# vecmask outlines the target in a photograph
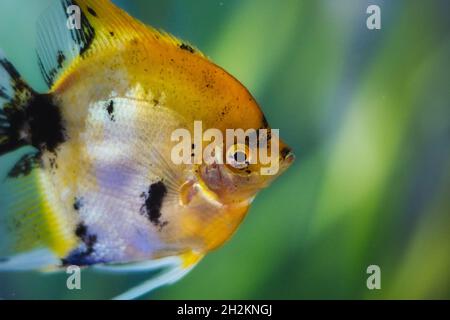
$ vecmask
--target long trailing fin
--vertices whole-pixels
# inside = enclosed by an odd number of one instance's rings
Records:
[[[102,264],[96,265],[92,268],[102,272],[117,273],[125,273],[134,272],[151,271],[156,270],[173,266],[178,264],[180,258],[174,257],[167,257],[154,260],[140,262],[125,264]]]
[[[114,300],[129,300],[138,298],[160,287],[175,283],[186,275],[196,266],[203,256],[203,255],[191,251],[176,257],[176,260],[171,260],[169,264],[165,265],[165,270],[137,286],[115,297]],[[150,265],[148,270],[142,269],[142,271],[153,271],[154,267]]]

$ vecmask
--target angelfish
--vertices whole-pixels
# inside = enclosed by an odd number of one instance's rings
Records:
[[[233,165],[233,159],[249,157],[248,145],[240,154],[225,154],[232,162],[173,163],[171,153],[175,143],[170,134],[181,127],[193,130],[194,121],[201,121],[204,129],[215,128],[224,132],[228,129],[270,129],[266,119],[254,98],[242,84],[192,46],[168,34],[143,24],[106,0],[63,0],[57,2],[44,13],[38,22],[37,61],[49,90],[45,93],[38,93],[25,82],[10,62],[0,52],[0,156],[24,147],[26,151],[7,172],[6,182],[0,200],[0,270],[52,270],[72,265],[97,268],[109,271],[147,271],[162,268],[163,272],[118,297],[122,299],[135,298],[155,288],[178,280],[196,265],[205,254],[221,245],[231,237],[245,216],[256,194],[285,171],[295,158],[291,150],[284,142],[279,141],[279,169],[274,175],[261,175],[261,164],[247,162]],[[270,149],[270,136],[265,148]]]

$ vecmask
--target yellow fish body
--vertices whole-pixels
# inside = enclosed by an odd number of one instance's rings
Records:
[[[270,176],[261,174],[262,164],[245,162],[244,166],[234,166],[218,161],[209,162],[175,163],[172,159],[176,144],[172,133],[182,127],[195,135],[195,122],[201,121],[203,133],[212,127],[226,135],[227,129],[269,129],[268,150],[271,146],[270,130],[263,114],[252,96],[242,84],[191,46],[139,22],[106,0],[64,0],[48,10],[39,23],[38,34],[40,41],[38,48],[39,64],[50,91],[39,95],[25,83],[11,64],[0,56],[0,146],[0,155],[30,144],[37,151],[23,156],[8,174],[15,196],[8,200],[4,196],[0,206],[6,213],[0,217],[0,227],[10,231],[0,247],[0,257],[5,256],[0,269],[24,268],[13,257],[46,251],[31,266],[38,269],[70,265],[118,265],[141,264],[143,270],[155,267],[151,262],[167,260],[173,267],[163,282],[173,282],[191,268],[209,251],[216,248],[229,239],[245,216],[254,197],[292,163],[293,154],[284,143],[279,142],[279,170]],[[191,159],[196,159],[208,145],[208,140],[193,140]],[[159,285],[151,282],[125,297],[134,297]],[[249,157],[253,147],[246,146],[244,158]]]

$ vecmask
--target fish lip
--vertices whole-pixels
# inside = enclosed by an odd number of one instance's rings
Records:
[[[288,166],[292,164],[295,161],[296,157],[293,151],[291,149],[284,157],[284,161]]]

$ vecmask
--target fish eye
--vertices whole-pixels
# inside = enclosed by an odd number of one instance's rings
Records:
[[[250,161],[250,157],[249,150],[248,146],[241,144],[235,144],[234,146],[230,147],[227,153],[227,164],[231,165],[233,168],[238,169],[244,169],[249,166]]]

